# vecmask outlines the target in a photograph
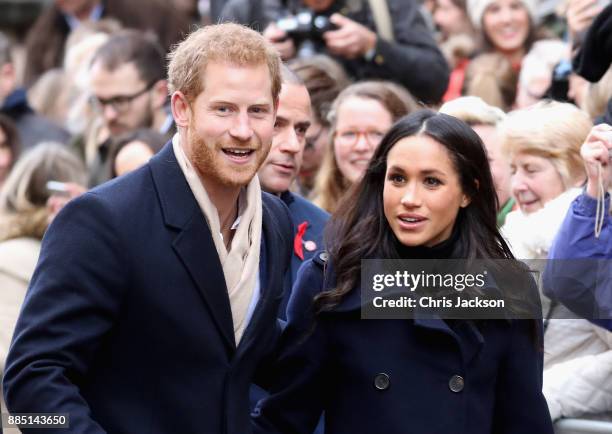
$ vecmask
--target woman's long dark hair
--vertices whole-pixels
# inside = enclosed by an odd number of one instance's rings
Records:
[[[398,258],[397,241],[384,214],[383,194],[388,154],[395,144],[403,138],[418,135],[428,136],[445,147],[459,176],[462,190],[472,200],[468,206],[460,209],[456,222],[462,222],[458,240],[467,252],[465,259],[514,259],[511,251],[499,232],[496,223],[497,199],[485,149],[479,136],[464,122],[451,116],[427,110],[420,110],[401,119],[388,131],[374,155],[362,179],[349,190],[333,215],[326,231],[326,243],[337,278],[337,288],[321,293],[315,300],[315,311],[320,313],[331,309],[357,284],[360,274],[361,260],[368,258]]]

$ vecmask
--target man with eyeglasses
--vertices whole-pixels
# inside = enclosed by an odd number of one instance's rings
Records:
[[[89,165],[90,174],[89,185],[94,186],[111,178],[109,159],[114,138],[141,128],[150,128],[163,134],[170,138],[175,132],[174,124],[167,105],[168,97],[168,89],[165,77],[165,62],[163,49],[152,36],[136,30],[127,30],[111,37],[96,53],[90,67],[90,101],[93,111],[101,118],[103,128],[95,135],[99,138],[96,155]]]

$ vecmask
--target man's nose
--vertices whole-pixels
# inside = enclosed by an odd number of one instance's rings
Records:
[[[249,117],[247,113],[240,113],[235,119],[231,129],[229,130],[229,134],[233,137],[241,141],[249,141],[253,135],[253,131]]]
[[[111,105],[113,104],[105,104],[103,110],[103,114],[104,118],[108,121],[111,121],[116,120],[119,114],[117,110]]]
[[[284,137],[281,137],[282,143],[281,141],[280,150],[286,153],[295,154],[299,153],[303,146],[304,145],[303,140],[300,139],[294,129],[290,129]]]

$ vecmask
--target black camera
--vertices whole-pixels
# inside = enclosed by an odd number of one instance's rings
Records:
[[[293,15],[286,16],[281,18],[276,21],[276,25],[283,30],[297,43],[308,40],[317,41],[322,41],[322,35],[327,31],[334,30],[339,28],[331,22],[328,16],[316,14],[312,10],[304,9]]]

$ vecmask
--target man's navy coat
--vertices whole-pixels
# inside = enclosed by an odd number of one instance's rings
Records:
[[[288,269],[291,252],[292,228],[287,209],[278,198],[264,194],[263,208],[262,260],[260,265],[261,297],[237,349],[235,344],[231,311],[223,273],[209,228],[177,163],[171,145],[167,145],[149,164],[133,173],[106,184],[69,203],[52,224],[43,241],[41,256],[16,327],[3,383],[7,405],[12,412],[70,413],[70,433],[220,433],[243,434],[250,432],[248,390],[277,337],[276,315],[283,288],[283,272]]]

